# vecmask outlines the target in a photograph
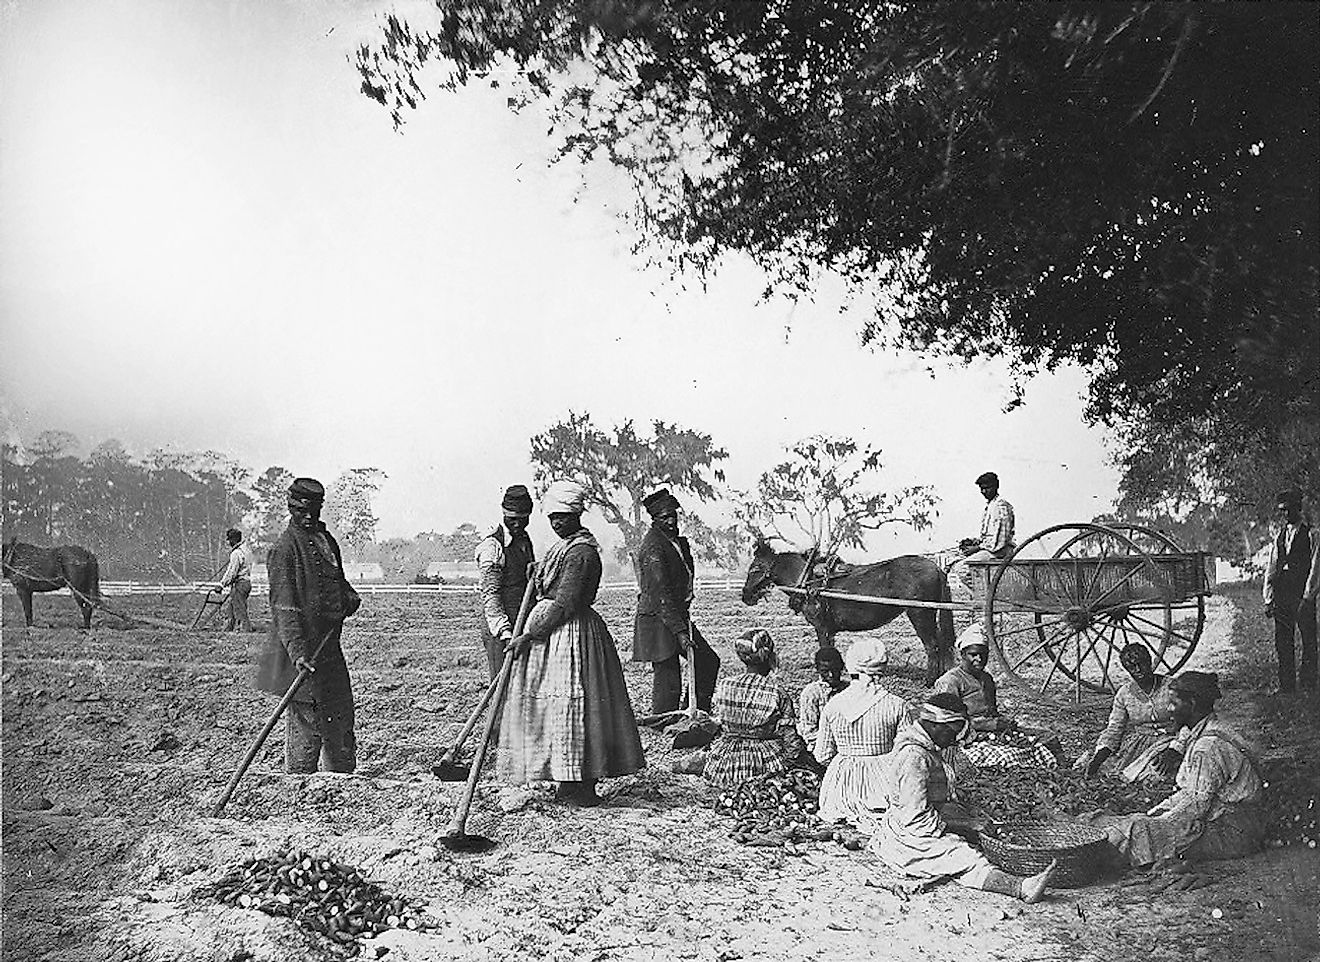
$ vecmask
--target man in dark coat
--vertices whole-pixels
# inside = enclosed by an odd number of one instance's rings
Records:
[[[257,671],[256,688],[283,697],[301,669],[311,672],[289,706],[286,716],[286,772],[293,774],[315,773],[321,760],[329,772],[353,772],[356,765],[353,695],[340,639],[343,621],[357,610],[361,600],[344,576],[340,548],[320,520],[325,488],[313,478],[297,478],[287,491],[291,522],[267,555],[271,628]]]
[[[1317,594],[1320,590],[1320,531],[1307,524],[1302,515],[1302,496],[1299,490],[1293,489],[1279,493],[1276,510],[1283,517],[1270,547],[1263,588],[1266,617],[1273,619],[1281,694],[1296,691],[1298,680],[1303,690],[1315,690],[1317,685]],[[1298,666],[1295,657],[1295,636],[1299,636],[1301,658]]]
[[[491,679],[496,677],[503,662],[505,646],[513,637],[513,630],[529,578],[529,570],[535,559],[533,548],[527,529],[533,503],[526,486],[515,485],[507,488],[502,502],[503,522],[481,541],[475,551],[482,608],[482,639]]]
[[[653,521],[639,549],[639,595],[635,621],[632,660],[653,662],[653,712],[659,713],[678,709],[684,688],[679,656],[695,658],[697,708],[709,712],[721,661],[690,620],[690,606],[693,595],[694,565],[688,540],[680,535],[678,515],[679,501],[666,489],[661,489],[642,500]]]

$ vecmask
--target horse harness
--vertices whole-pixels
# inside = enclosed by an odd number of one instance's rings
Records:
[[[852,571],[853,566],[844,562],[836,555],[821,556],[818,548],[814,547],[806,555],[806,562],[795,586],[803,593],[790,595],[789,602],[790,610],[800,614],[809,602],[814,604],[819,602],[820,593],[828,589],[830,585]]]

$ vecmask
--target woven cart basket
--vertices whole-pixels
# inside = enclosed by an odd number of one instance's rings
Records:
[[[1063,821],[1030,821],[997,825],[980,832],[981,847],[989,861],[1005,871],[1018,876],[1030,876],[1044,870],[1052,860],[1059,864],[1049,884],[1058,887],[1079,887],[1087,884],[1097,877],[1105,864],[1107,843],[1105,833],[1095,826]]]

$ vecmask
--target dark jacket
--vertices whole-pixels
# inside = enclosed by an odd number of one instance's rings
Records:
[[[310,656],[322,639],[331,635],[314,665],[316,671],[304,686],[308,699],[348,690],[348,677],[338,633],[343,620],[357,611],[361,600],[344,576],[340,548],[323,525],[320,530],[334,558],[327,558],[314,542],[313,534],[290,523],[267,555],[271,626],[260,660],[255,683],[259,690],[283,696],[297,674],[296,659]]]
[[[664,661],[679,651],[676,635],[689,630],[689,613],[693,582],[693,560],[687,539],[679,537],[676,544],[653,525],[645,536],[638,554],[639,580],[638,604],[635,618],[632,660],[651,662]]]

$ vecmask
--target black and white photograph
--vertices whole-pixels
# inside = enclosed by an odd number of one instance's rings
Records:
[[[1100,0],[0,0],[0,886],[0,957],[6,962],[912,962],[1320,962],[1320,3]]]

